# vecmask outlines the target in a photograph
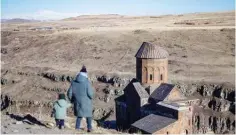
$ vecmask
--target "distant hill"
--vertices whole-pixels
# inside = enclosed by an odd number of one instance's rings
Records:
[[[28,19],[14,18],[12,19],[1,19],[1,23],[22,23],[35,22],[41,22],[38,20]]]
[[[81,15],[76,17],[72,17],[63,19],[61,20],[68,21],[72,20],[85,19],[103,19],[110,18],[108,19],[115,18],[120,18],[125,17],[123,15],[115,14],[101,14],[99,15]]]

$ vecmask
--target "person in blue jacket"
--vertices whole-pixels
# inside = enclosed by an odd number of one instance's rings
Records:
[[[83,66],[80,72],[72,82],[70,87],[68,91],[67,90],[67,95],[69,99],[74,105],[74,114],[77,118],[76,123],[76,127],[74,127],[78,130],[80,130],[80,126],[81,120],[84,116],[85,117],[87,122],[87,131],[90,132],[92,131],[92,113],[93,107],[92,102],[94,91],[90,82],[88,79],[87,71],[85,66]]]
[[[61,128],[64,127],[64,121],[66,117],[67,112],[67,108],[70,107],[70,103],[67,102],[65,96],[65,94],[59,94],[58,99],[55,103],[54,101],[53,108],[53,114],[55,118],[56,124],[57,127],[58,125],[59,129],[63,129]]]

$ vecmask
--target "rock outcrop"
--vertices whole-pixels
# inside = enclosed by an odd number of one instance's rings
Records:
[[[11,113],[15,112],[20,113],[29,113],[39,118],[44,115],[48,116],[51,114],[52,104],[57,99],[57,93],[66,92],[71,82],[77,73],[70,73],[46,71],[41,71],[35,72],[23,70],[22,71],[14,70],[2,70],[1,82],[2,86],[1,103],[1,111]],[[235,115],[235,91],[234,86],[223,84],[212,84],[197,82],[191,84],[187,84],[183,82],[177,82],[176,84],[185,96],[195,96],[201,100],[195,104],[201,107],[194,117],[195,118],[193,122],[196,126],[195,133],[204,133],[212,130],[216,133],[234,132],[234,119],[230,118]],[[95,88],[94,111],[93,110],[94,119],[100,121],[106,120],[115,110],[114,99],[123,93],[123,89],[133,77],[131,76],[122,76],[111,74],[100,74],[98,75],[90,74],[89,77]],[[73,110],[71,107],[68,111],[69,116],[73,116]],[[228,114],[226,116],[221,114]]]

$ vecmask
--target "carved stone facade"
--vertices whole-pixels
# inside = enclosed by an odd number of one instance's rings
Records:
[[[136,58],[136,77],[141,83],[142,84],[146,84],[163,83],[167,83],[168,81],[168,59],[146,59]]]
[[[164,48],[154,45],[150,43],[144,42],[141,46],[136,55],[136,78],[131,81],[124,89],[124,94],[116,99],[116,119],[117,129],[131,129],[135,132],[140,131],[144,133],[159,134],[177,134],[184,133],[189,134],[193,133],[193,117],[193,110],[192,105],[199,100],[193,99],[186,99],[178,88],[173,84],[168,84],[168,52]]]

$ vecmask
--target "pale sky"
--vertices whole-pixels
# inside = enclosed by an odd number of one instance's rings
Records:
[[[176,14],[190,13],[201,12],[207,12],[226,11],[235,10],[235,0],[1,0],[1,18],[4,19],[16,18],[35,19],[39,20],[56,19],[60,19],[82,15],[99,14],[109,14],[132,15],[153,15]]]

